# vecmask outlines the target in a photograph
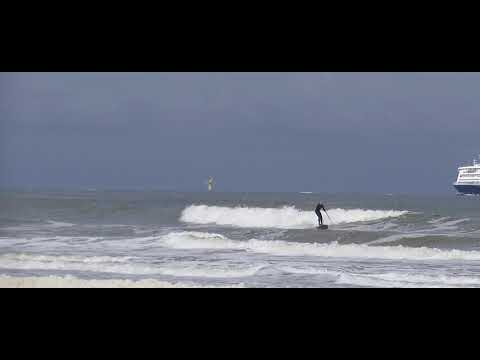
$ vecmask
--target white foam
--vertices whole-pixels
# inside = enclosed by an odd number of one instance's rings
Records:
[[[196,277],[219,278],[237,278],[253,276],[265,266],[263,265],[256,265],[250,266],[246,265],[238,266],[209,266],[192,265],[188,266],[178,266],[164,267],[159,269],[162,275],[169,275],[179,277]]]
[[[30,261],[47,262],[59,262],[70,263],[68,262],[77,263],[95,264],[98,263],[126,263],[135,258],[133,257],[122,257],[100,256],[84,257],[86,256],[59,256],[45,255],[23,254],[4,254],[0,256],[0,265],[2,261],[22,261],[26,262]]]
[[[476,287],[480,286],[480,276],[455,276],[407,273],[401,272],[393,272],[373,274],[365,274],[351,273],[340,271],[333,271],[322,268],[289,266],[283,266],[279,270],[289,273],[307,275],[325,275],[333,278],[337,284],[344,284],[373,287]]]
[[[383,244],[395,242],[405,239],[422,238],[432,236],[432,234],[424,233],[399,233],[401,234],[396,234],[381,238],[367,243],[366,245],[370,245]]]
[[[468,218],[453,220],[447,217],[443,217],[445,218],[441,218],[429,221],[428,223],[435,226],[431,229],[423,229],[418,231],[408,232],[402,232],[398,233],[369,242],[366,244],[369,245],[382,244],[394,242],[404,239],[422,238],[427,237],[436,236],[455,237],[459,236],[463,236],[473,233],[459,231],[457,225],[472,220]]]
[[[50,221],[48,221],[49,226],[52,227],[57,228],[66,227],[70,227],[75,225],[76,224],[66,222]]]
[[[311,228],[317,225],[317,218],[313,211],[304,211],[293,207],[271,208],[225,207],[201,205],[191,205],[183,210],[180,220],[187,223],[227,225],[240,227],[296,229]],[[362,222],[377,220],[405,215],[409,211],[381,210],[349,209],[332,209],[327,212],[336,224]],[[324,222],[330,226],[330,221],[328,217],[324,215]]]
[[[328,271],[327,269],[319,268],[308,267],[302,266],[303,267],[291,266],[281,266],[279,269],[280,271],[292,274],[311,275],[332,275],[334,276],[338,274],[340,274],[336,272]]]
[[[196,232],[192,231],[193,232],[172,232],[159,238],[161,244],[167,247],[177,249],[235,249],[242,250],[244,245],[240,242],[231,240],[222,235],[213,233]]]
[[[344,273],[340,274],[336,282],[338,284],[346,284],[362,286],[375,287],[431,287],[435,288],[440,287],[476,287],[480,286],[480,277],[472,276],[421,275],[408,273],[396,273],[377,274],[350,274]]]
[[[156,265],[134,262],[137,258],[129,257],[121,257],[99,256],[92,257],[72,256],[59,256],[24,254],[5,254],[0,256],[0,269],[33,270],[76,271],[140,275],[164,275],[180,277],[234,278],[252,276],[265,266],[261,264],[255,265],[235,265],[219,263],[210,263],[206,264],[198,263],[185,263],[177,262],[164,265]]]
[[[445,221],[451,219],[448,217],[442,217],[440,218],[428,221],[428,223],[433,224],[437,224]]]
[[[11,246],[19,248],[41,248],[44,252],[48,249],[57,250],[62,247],[73,248],[73,247],[80,248],[84,248],[88,245],[90,248],[94,243],[99,242],[106,238],[100,237],[70,236],[51,236],[47,237],[45,236],[37,237],[0,237],[0,246]]]
[[[210,288],[220,287],[231,288],[244,287],[243,284],[239,284],[228,286],[201,285],[192,283],[175,283],[150,279],[144,279],[136,281],[122,279],[94,280],[87,280],[69,276],[62,277],[56,276],[34,277],[13,277],[4,275],[0,275],[0,288],[203,288],[201,287]]]
[[[217,249],[240,250],[282,256],[310,256],[344,258],[364,258],[396,260],[470,260],[475,261],[480,260],[480,251],[444,250],[424,247],[418,248],[399,246],[370,246],[363,244],[340,244],[336,242],[328,243],[304,243],[276,240],[270,241],[253,239],[246,241],[235,241],[218,234],[191,232],[182,232],[178,233],[171,233],[159,239],[161,245],[178,249]]]
[[[248,248],[253,251],[283,256],[313,256],[343,258],[360,258],[377,259],[400,260],[480,260],[480,252],[475,251],[445,250],[424,247],[420,248],[411,248],[400,246],[373,246],[353,244],[341,245],[335,242],[326,244],[312,243],[294,243],[282,241],[266,241],[250,240],[248,243]]]
[[[0,256],[0,269],[31,270],[78,271],[85,271],[105,273],[132,274],[139,274],[143,275],[156,273],[150,267],[128,263],[128,258],[124,257],[115,258],[113,257],[97,257],[63,256],[31,255],[32,254],[5,254]]]
[[[439,221],[435,222],[429,222],[435,226],[435,231],[442,231],[455,230],[459,229],[457,225],[466,222],[470,221],[472,219],[466,218],[465,219],[461,219],[448,221],[444,222]]]

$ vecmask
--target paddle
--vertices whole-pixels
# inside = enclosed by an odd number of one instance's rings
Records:
[[[333,226],[334,223],[332,219],[330,217],[327,211],[325,209],[325,212],[327,216],[332,224]]]

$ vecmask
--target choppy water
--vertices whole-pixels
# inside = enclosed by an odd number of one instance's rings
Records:
[[[241,193],[91,192],[4,192],[0,193],[0,286],[127,287],[199,286],[256,287],[480,287],[480,198],[450,196],[430,197],[383,195],[328,195],[304,193],[279,194]],[[327,231],[317,230],[314,208],[319,200],[325,204],[333,223],[325,216],[325,221],[331,228]]]

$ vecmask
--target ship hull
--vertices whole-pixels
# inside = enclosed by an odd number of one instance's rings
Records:
[[[461,194],[468,195],[480,195],[480,185],[456,185],[458,184],[454,185],[455,189]]]

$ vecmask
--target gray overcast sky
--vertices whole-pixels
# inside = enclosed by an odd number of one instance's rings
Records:
[[[480,111],[480,74],[476,73],[0,73],[0,186],[148,187],[182,190],[204,190],[208,175],[214,175],[219,191],[296,191],[414,193],[451,193],[457,166],[470,162],[480,151],[479,131]]]

